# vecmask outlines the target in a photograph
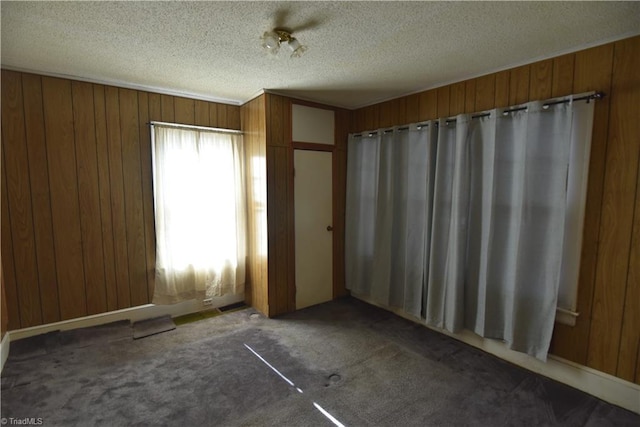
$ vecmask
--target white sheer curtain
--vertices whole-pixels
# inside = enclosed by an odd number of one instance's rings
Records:
[[[238,294],[244,292],[246,245],[246,205],[243,159],[242,135],[195,129],[188,129],[154,124],[153,129],[153,168],[156,238],[156,277],[153,304],[169,304],[195,298],[204,298],[229,294]]]
[[[435,157],[435,130],[432,122],[419,127],[414,125],[404,129],[395,129],[391,132],[378,132],[376,136],[351,137],[349,144],[347,188],[347,234],[346,238],[347,268],[347,287],[355,292],[368,295],[375,301],[381,304],[401,308],[415,316],[421,316],[425,260],[428,249],[424,243],[429,232],[431,211],[433,180],[433,164]]]
[[[442,119],[412,147],[411,134],[396,130],[391,134],[374,137],[350,137],[348,157],[346,255],[348,288],[383,305],[398,307],[415,316],[421,314],[427,324],[454,332],[467,328],[484,337],[504,340],[511,348],[545,360],[549,347],[558,303],[575,306],[577,288],[593,114],[593,102],[575,101],[552,103],[532,102],[513,110],[496,109],[476,117],[461,115],[449,120]]]

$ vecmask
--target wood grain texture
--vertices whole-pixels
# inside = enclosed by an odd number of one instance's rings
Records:
[[[366,114],[362,127],[358,129],[359,131],[366,130],[373,130],[377,129],[381,126],[380,123],[380,107],[378,104],[365,108]]]
[[[182,124],[195,125],[195,101],[191,99],[179,97],[175,97],[174,100],[175,122]]]
[[[510,84],[511,74],[509,70],[505,70],[495,74],[495,84],[494,107],[505,107],[509,106],[510,92]]]
[[[162,119],[161,95],[152,93],[148,93],[149,113],[149,121],[161,121]]]
[[[241,125],[245,136],[245,150],[247,173],[247,218],[249,230],[248,237],[247,274],[247,284],[245,292],[245,301],[264,314],[269,315],[268,290],[268,274],[267,251],[268,240],[267,229],[267,183],[266,134],[265,95],[261,95],[242,106],[242,121]]]
[[[553,59],[553,73],[551,95],[553,97],[558,97],[572,94],[573,86],[573,81],[575,58],[575,54],[568,54]]]
[[[472,79],[465,82],[465,113],[470,114],[476,112],[476,105],[475,107],[476,99],[476,91],[477,79]]]
[[[389,127],[393,125],[396,114],[393,110],[393,106],[392,101],[387,101],[380,104],[379,109],[379,128],[385,128]]]
[[[345,257],[344,253],[345,243],[346,185],[347,149],[348,132],[350,125],[351,113],[346,110],[336,110],[335,149],[333,156],[333,223],[334,227],[333,244],[333,297],[338,298],[349,294],[345,286]],[[407,120],[414,123],[419,113],[419,96],[412,95],[407,98]],[[409,113],[410,108],[415,110],[415,118]]]
[[[21,75],[14,72],[2,71],[2,80],[5,84],[2,93],[2,135],[4,154],[11,153],[11,159],[4,164],[5,171],[12,238],[14,256],[15,272],[21,322],[21,326],[25,327],[37,325],[42,321],[41,305],[33,224],[27,143],[25,132],[25,124]]]
[[[451,116],[450,115],[450,86],[446,86],[437,89],[437,118],[447,117]]]
[[[226,125],[228,117],[228,111],[225,105],[218,105],[216,109],[215,109],[217,113],[216,121],[217,123],[217,127],[223,128],[227,126]]]
[[[119,92],[118,88],[107,86],[105,90],[105,105],[107,129],[107,141],[109,157],[109,172],[111,195],[111,207],[112,227],[115,261],[116,287],[117,301],[119,309],[131,307],[131,298],[129,282],[129,257],[127,245],[127,231],[124,188],[122,146],[121,136]],[[171,105],[173,105],[173,98],[171,98]]]
[[[146,267],[147,292],[150,303],[152,301],[155,279],[155,225],[153,191],[152,158],[150,126],[146,124],[150,121],[149,102],[149,94],[145,92],[138,92],[138,115],[140,124],[139,129],[139,138],[140,160],[142,192],[143,214]],[[208,125],[208,113],[207,115],[207,123]],[[208,105],[206,111],[208,112]]]
[[[209,115],[209,103],[200,100],[196,100],[194,107],[195,121],[195,125],[202,126],[210,126]]]
[[[640,168],[638,168],[636,187],[633,227],[631,238],[631,247],[629,257],[629,267],[627,277],[627,283],[624,301],[624,305],[620,347],[618,354],[618,364],[616,376],[631,382],[638,382],[637,370],[640,347],[640,311],[637,306],[640,296]]]
[[[290,183],[290,149],[286,147],[274,147],[271,152],[273,158],[272,187],[268,187],[267,191],[273,192],[274,198],[273,206],[268,206],[268,221],[274,221],[275,225],[274,234],[269,236],[269,253],[274,256],[269,257],[270,270],[275,270],[274,295],[274,307],[269,306],[272,311],[271,315],[277,315],[289,312],[289,272],[291,260],[289,248],[290,230],[289,214],[288,210]]]
[[[420,102],[420,121],[432,120],[438,118],[438,95],[436,90],[428,90],[419,94]]]
[[[549,59],[531,64],[530,67],[529,96],[529,100],[543,100],[551,98],[553,78],[553,60]]]
[[[49,178],[51,193],[51,202],[55,247],[61,320],[65,320],[83,316],[87,314],[83,252],[76,161],[71,85],[71,81],[54,78],[42,77],[42,84],[45,127],[47,144],[47,155],[49,163]]]
[[[407,124],[411,123],[415,123],[419,121],[420,112],[419,109],[419,94],[413,94],[406,97],[406,102],[405,107],[406,115],[405,120]],[[341,115],[346,115],[346,110],[345,113],[341,113]]]
[[[140,123],[138,115],[138,95],[136,91],[125,89],[119,89],[119,104],[121,141],[122,167],[124,186],[124,198],[126,233],[126,243],[128,258],[129,289],[131,307],[149,303],[146,261],[146,250],[142,183],[142,173],[139,138],[140,134]]]
[[[50,195],[49,176],[43,110],[41,80],[39,76],[30,74],[23,74],[22,78],[25,118],[25,122],[31,186],[31,201],[33,208],[33,223],[35,238],[42,316],[42,322],[47,323],[52,323],[60,320],[58,289]]]
[[[18,294],[13,253],[12,231],[11,228],[8,201],[8,196],[5,161],[4,144],[2,150],[2,163],[1,170],[2,174],[1,181],[1,217],[2,237],[1,241],[2,263],[2,270],[5,286],[8,320],[7,326],[9,330],[21,328]]]
[[[230,129],[240,129],[241,124],[240,113],[240,107],[233,105],[226,105],[227,111],[227,121],[224,127]]]
[[[577,310],[581,314],[576,320],[576,325],[572,327],[556,323],[551,347],[554,354],[584,365],[587,361],[595,272],[599,248],[599,236],[605,161],[608,137],[610,95],[595,104],[589,172],[589,182],[587,193],[578,293]],[[599,90],[610,94],[613,59],[613,44],[607,45],[579,52],[575,56],[575,71],[572,77],[573,88],[570,92],[578,93],[594,90]]]
[[[218,120],[218,104],[214,103],[209,103],[209,126],[214,127],[222,127]]]
[[[115,267],[115,254],[113,238],[113,227],[111,209],[111,192],[109,158],[109,150],[107,138],[107,128],[105,104],[105,93],[104,86],[100,85],[94,85],[94,112],[97,162],[98,168],[99,190],[101,217],[101,230],[103,246],[104,268],[107,311],[112,311],[118,309],[117,290]]]
[[[509,104],[513,106],[514,105],[521,104],[529,101],[530,71],[530,65],[526,65],[510,70]]]
[[[489,110],[495,107],[496,76],[493,74],[491,75],[483,76],[476,79],[476,92],[475,97],[476,101],[475,108],[475,112]]]
[[[615,43],[609,131],[609,142],[606,153],[606,163],[600,232],[600,238],[593,303],[588,359],[588,366],[615,375],[617,370],[625,294],[629,264],[634,202],[637,178],[638,162],[638,154],[640,150],[640,122],[638,118],[638,107],[640,103],[640,36]]]
[[[451,85],[450,90],[450,108],[449,115],[457,115],[465,112],[466,104],[466,82],[460,82],[455,84]]]
[[[175,121],[175,116],[174,97],[168,95],[160,95],[161,113],[161,120],[165,122],[169,122],[174,123]]]
[[[94,314],[101,313],[107,310],[102,233],[101,232],[101,213],[94,111],[93,85],[85,82],[72,82],[73,117],[78,183],[78,195],[80,211],[80,220],[82,239],[82,252],[84,264],[87,314]]]

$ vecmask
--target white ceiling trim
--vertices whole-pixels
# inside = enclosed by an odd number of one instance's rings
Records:
[[[17,67],[2,65],[1,68],[6,70],[34,74],[45,76],[79,81],[96,84],[111,86],[160,94],[181,97],[210,102],[239,106],[247,102],[241,100],[220,98],[202,94],[180,91],[140,84],[135,84],[123,81],[89,78],[72,75],[36,70],[28,69]]]

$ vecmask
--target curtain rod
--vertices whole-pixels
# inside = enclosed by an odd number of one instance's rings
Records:
[[[603,92],[595,92],[595,93],[579,97],[547,102],[541,106],[545,109],[551,106],[575,101],[587,100],[585,101],[589,102],[592,100],[602,99],[605,95]],[[523,106],[525,107],[518,107],[503,110],[504,115],[514,112],[526,110],[529,107]],[[482,113],[480,114],[472,115],[471,118],[474,119],[486,117],[490,116],[490,113]],[[457,119],[445,119],[445,124],[455,123]],[[423,127],[427,127],[429,123],[417,124],[418,131]],[[406,126],[397,128],[398,131],[408,130],[410,126]],[[373,132],[366,133],[367,136],[373,136],[378,134],[378,130]],[[394,132],[394,129],[388,129],[383,131],[383,134]],[[365,135],[364,133],[352,135],[355,138],[361,137]],[[439,122],[434,122],[437,127]]]
[[[150,126],[158,125],[178,128],[193,129],[218,132],[223,133],[242,134],[243,132],[239,130],[226,129],[222,128],[207,127],[203,126],[190,125],[173,123],[157,121],[152,121],[147,124],[152,125]]]

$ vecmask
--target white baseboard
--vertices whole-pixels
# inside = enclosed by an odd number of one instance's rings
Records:
[[[10,344],[10,336],[8,332],[6,332],[0,343],[0,372],[2,372],[5,363],[7,359],[9,354]]]
[[[121,320],[129,320],[133,322],[165,315],[169,315],[175,317],[198,312],[205,310],[224,306],[244,301],[244,294],[238,295],[230,295],[212,298],[212,305],[208,306],[203,306],[201,301],[195,300],[191,300],[176,304],[168,305],[158,305],[150,304],[93,315],[42,325],[10,331],[5,335],[12,341],[42,334],[49,332],[61,330],[68,330],[105,324]]]
[[[565,384],[585,392],[605,401],[624,408],[633,412],[640,414],[640,385],[626,381],[622,379],[564,359],[553,355],[549,355],[546,363],[528,355],[508,349],[505,343],[497,340],[485,339],[467,330],[455,334],[426,325],[423,320],[408,314],[401,310],[380,305],[363,296],[357,295],[352,292],[352,296],[370,304],[392,312],[397,315],[482,350],[523,368]]]

